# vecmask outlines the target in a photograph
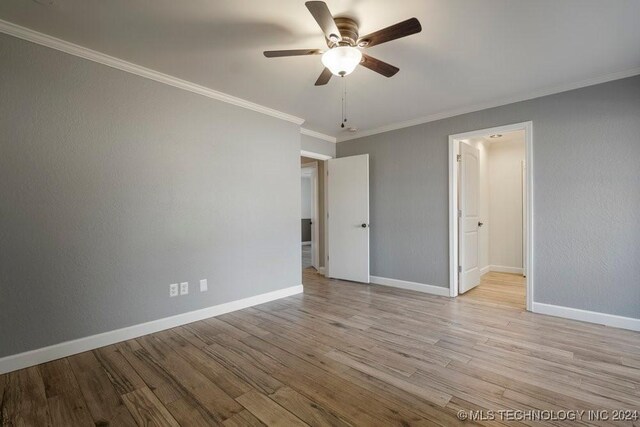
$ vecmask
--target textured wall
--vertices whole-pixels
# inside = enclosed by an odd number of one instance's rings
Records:
[[[335,157],[336,153],[336,144],[334,143],[312,137],[302,134],[301,137],[301,149],[303,150]]]
[[[300,284],[300,134],[296,125],[181,90],[0,34],[0,357]],[[191,294],[169,299],[168,284],[189,280]],[[210,291],[201,294],[196,286],[199,279],[208,278]]]
[[[440,286],[448,285],[448,180],[447,157],[448,135],[532,120],[534,136],[534,213],[535,301],[544,303],[640,318],[640,184],[640,76],[616,81],[419,125],[338,144],[337,153],[339,157],[369,152],[371,161],[371,259],[373,275]]]

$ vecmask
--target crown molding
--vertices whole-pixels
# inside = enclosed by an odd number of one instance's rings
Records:
[[[357,134],[345,136],[337,139],[338,142],[352,140],[386,132],[418,125],[443,119],[478,111],[542,97],[572,90],[621,79],[634,76],[640,74],[640,68],[632,69],[600,76],[585,80],[523,93],[515,96],[467,107],[447,111],[406,121],[398,122],[380,127],[357,132]]]
[[[0,32],[25,40],[136,75],[194,93],[300,125],[304,123],[305,119],[276,110],[163,73],[96,51],[0,19]],[[358,132],[352,135],[348,135],[337,138],[304,128],[300,130],[301,134],[334,143],[351,140],[426,123],[486,109],[537,98],[633,76],[640,74],[640,67],[629,70],[609,74],[581,81],[524,93],[511,97],[434,114]]]
[[[337,142],[337,138],[318,132],[310,130],[306,128],[301,127],[300,132],[301,134],[306,135],[312,137],[330,142],[335,143]]]
[[[0,19],[0,32],[31,42],[51,48],[123,71],[207,97],[257,112],[300,125],[304,123],[304,119],[276,110],[227,94],[169,75],[96,51],[21,26]]]

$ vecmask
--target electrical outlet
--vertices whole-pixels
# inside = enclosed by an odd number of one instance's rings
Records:
[[[169,287],[170,290],[169,295],[171,297],[175,297],[179,295],[179,291],[178,284],[176,283],[174,284],[170,284]]]
[[[180,295],[184,295],[188,294],[188,282],[184,282],[180,283]]]
[[[208,290],[208,286],[207,279],[201,279],[200,282],[200,291],[203,292],[207,291]]]

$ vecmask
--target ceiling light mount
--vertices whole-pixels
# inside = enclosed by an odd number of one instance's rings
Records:
[[[489,136],[490,138],[495,139],[500,138],[504,135],[500,134],[493,134]]]
[[[334,41],[330,39],[327,40],[327,47],[332,48],[338,46],[349,46],[353,47],[357,46],[357,43],[359,35],[358,29],[358,25],[354,19],[343,17],[339,18],[334,18],[335,25],[336,25],[340,33],[341,37],[338,41]]]

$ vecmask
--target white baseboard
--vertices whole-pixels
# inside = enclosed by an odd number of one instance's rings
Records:
[[[318,273],[322,274],[323,276],[325,273],[325,267],[318,267],[317,269]]]
[[[489,265],[480,269],[480,274],[481,276],[491,271],[491,266]]]
[[[632,318],[609,314],[567,307],[548,304],[543,303],[533,302],[532,312],[536,313],[571,319],[604,325],[619,328],[627,329],[635,331],[640,331],[640,319]]]
[[[523,269],[521,268],[504,266],[496,265],[490,265],[489,267],[488,265],[489,271],[496,272],[508,273],[519,274],[523,274]]]
[[[175,327],[249,307],[265,303],[282,298],[298,294],[303,292],[303,285],[298,285],[291,287],[201,309],[124,328],[57,344],[50,346],[6,357],[0,358],[0,374],[6,373],[80,353]]]
[[[310,241],[305,241],[301,242],[302,247],[303,246],[310,245],[313,243]]]
[[[370,276],[370,282],[376,284],[421,292],[442,296],[449,296],[449,287],[441,287],[425,284],[381,277],[374,276]]]

